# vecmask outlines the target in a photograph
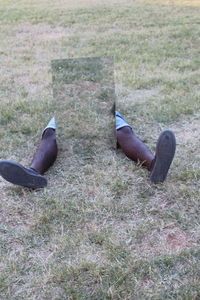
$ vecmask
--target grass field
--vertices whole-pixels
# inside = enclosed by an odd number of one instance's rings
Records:
[[[200,299],[200,162],[200,5],[199,1],[149,1],[118,0],[102,1],[93,0],[61,1],[22,1],[0,0],[0,29],[1,34],[0,53],[1,57],[0,96],[1,105],[0,120],[0,159],[12,159],[28,166],[40,139],[42,130],[54,113],[58,121],[57,134],[59,153],[56,163],[47,173],[48,187],[41,191],[33,191],[14,186],[0,178],[0,299],[80,299],[95,300],[112,299],[116,300],[153,299]],[[126,158],[120,150],[105,149],[95,154],[95,148],[100,146],[97,138],[92,149],[83,146],[78,138],[74,143],[74,137],[69,135],[62,123],[68,117],[53,97],[51,61],[57,59],[87,57],[92,56],[115,56],[115,86],[119,110],[134,128],[136,134],[154,151],[158,135],[163,129],[170,128],[175,132],[177,140],[177,152],[166,182],[156,186],[150,185],[146,170]],[[67,125],[70,132],[76,132],[75,127]]]

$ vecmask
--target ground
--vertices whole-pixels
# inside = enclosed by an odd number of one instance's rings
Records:
[[[0,118],[0,159],[13,159],[27,166],[40,140],[42,130],[52,115],[56,115],[58,126],[57,134],[59,153],[56,163],[47,173],[48,187],[41,191],[33,191],[14,186],[0,178],[1,201],[0,206],[0,291],[1,299],[188,299],[200,299],[200,248],[199,200],[200,176],[199,153],[200,137],[199,38],[200,1],[128,1],[122,0],[100,1],[55,1],[49,5],[49,1],[10,1],[0,0],[1,45],[0,92],[1,109]],[[124,156],[120,150],[108,149],[94,155],[95,149],[102,145],[97,138],[92,149],[85,146],[80,139],[68,135],[74,128],[68,124],[68,132],[64,125],[67,115],[61,106],[57,106],[52,91],[52,79],[51,60],[92,56],[115,56],[115,85],[118,108],[132,126],[136,134],[154,151],[158,135],[164,129],[172,129],[175,133],[177,141],[176,155],[165,183],[155,186],[150,184],[147,171]],[[87,82],[83,85],[91,89]]]

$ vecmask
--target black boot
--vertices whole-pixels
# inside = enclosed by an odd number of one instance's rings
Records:
[[[0,175],[6,180],[14,184],[19,185],[25,187],[36,189],[45,187],[47,184],[47,180],[45,177],[34,170],[30,168],[26,168],[21,165],[21,164],[7,160],[1,160],[0,163]]]
[[[161,183],[165,180],[174,156],[176,147],[176,140],[173,132],[169,130],[166,130],[161,133],[158,139],[157,144],[156,150],[155,157],[152,162],[150,172],[150,178],[151,182],[157,184],[157,183]]]

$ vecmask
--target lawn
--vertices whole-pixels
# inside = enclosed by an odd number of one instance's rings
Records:
[[[44,190],[34,191],[11,185],[0,177],[0,299],[62,299],[99,300],[104,299],[123,300],[146,299],[200,299],[200,150],[200,1],[121,0],[99,1],[95,0],[59,1],[18,0],[20,1],[0,0],[0,30],[1,34],[0,53],[1,58],[0,79],[0,159],[10,159],[28,166],[40,140],[42,131],[51,117],[55,114],[57,121],[57,138],[59,153],[57,161],[47,173],[48,185]],[[165,184],[150,185],[147,171],[124,156],[120,150],[106,145],[109,129],[105,128],[107,136],[102,135],[103,143],[85,122],[83,116],[79,119],[74,112],[73,96],[69,102],[63,97],[58,98],[52,83],[54,78],[54,62],[58,60],[85,57],[114,57],[115,90],[117,101],[117,109],[123,114],[138,136],[154,151],[159,133],[165,129],[173,129],[177,140],[176,155]],[[81,114],[81,106],[77,105],[77,111]],[[87,90],[83,95],[91,97]],[[83,135],[82,128],[88,128]]]

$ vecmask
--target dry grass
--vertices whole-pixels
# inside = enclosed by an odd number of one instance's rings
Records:
[[[199,253],[199,198],[200,178],[199,155],[200,135],[199,122],[200,116],[199,65],[199,10],[197,1],[190,1],[189,7],[185,1],[158,1],[108,1],[56,1],[52,3],[35,1],[1,1],[0,20],[2,35],[0,49],[1,60],[0,99],[1,103],[0,124],[0,158],[15,160],[28,165],[39,142],[42,130],[52,115],[56,115],[58,123],[57,135],[60,154],[55,164],[47,173],[48,187],[42,191],[31,191],[14,186],[0,179],[1,200],[0,205],[0,252],[1,256],[0,299],[167,299],[199,299]],[[92,146],[87,144],[89,132],[85,132],[84,143],[78,129],[85,126],[84,120],[77,121],[77,128],[72,125],[73,117],[71,103],[62,98],[58,106],[52,92],[51,60],[89,56],[114,56],[116,89],[118,108],[125,116],[139,137],[154,151],[157,137],[161,130],[167,128],[174,130],[177,140],[177,153],[165,185],[150,186],[146,171],[126,158],[120,150],[115,151],[108,147],[97,153],[96,148],[101,146],[100,140],[95,137]],[[94,96],[101,86],[84,81],[77,86],[87,96]]]
[[[28,0],[27,1],[21,0],[14,4],[12,0],[8,1],[3,0],[2,3],[9,8],[33,8],[48,7],[48,9],[70,9],[85,8],[102,7],[102,6],[109,7],[115,5],[119,5],[121,4],[126,5],[130,2],[126,0],[112,0],[108,2],[104,0],[100,1],[94,0],[77,0],[74,4],[74,1],[70,0],[66,1],[68,2],[62,1],[54,1],[49,7],[49,2],[46,0],[41,1],[40,3],[36,0],[32,1]]]

